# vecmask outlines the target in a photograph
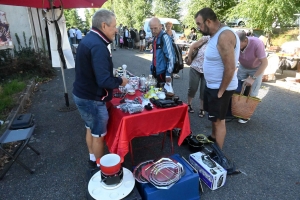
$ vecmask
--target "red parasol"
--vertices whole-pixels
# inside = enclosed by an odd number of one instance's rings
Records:
[[[60,7],[62,3],[64,9],[77,8],[99,8],[107,1],[105,0],[52,0],[53,2],[54,7]],[[39,8],[50,8],[49,0],[0,0],[0,4],[18,6],[30,7]]]
[[[107,0],[0,0],[0,4],[16,6],[30,7],[46,9],[51,9],[54,21],[51,21],[55,26],[57,37],[58,45],[57,43],[57,48],[59,53],[60,59],[63,64],[61,68],[62,70],[62,75],[64,87],[64,92],[65,102],[67,107],[67,111],[69,111],[70,110],[69,106],[69,102],[67,90],[66,86],[64,73],[64,69],[66,69],[66,62],[64,57],[63,54],[61,43],[61,33],[58,26],[57,21],[61,18],[63,11],[63,9],[80,8],[91,8],[96,7],[98,8],[102,6],[106,1]],[[61,15],[56,20],[55,17],[53,8],[61,8]],[[60,111],[65,111],[65,109],[60,109]]]

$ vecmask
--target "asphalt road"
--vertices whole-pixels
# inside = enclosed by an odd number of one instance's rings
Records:
[[[238,175],[228,176],[224,187],[214,191],[203,185],[205,191],[201,195],[201,199],[211,200],[220,199],[254,199],[258,200],[273,199],[281,199],[293,200],[300,199],[300,139],[299,135],[300,107],[299,99],[300,94],[278,87],[276,83],[264,83],[259,95],[263,98],[252,118],[247,124],[240,124],[235,120],[227,124],[227,134],[224,147],[225,154],[234,160],[237,166],[243,173]],[[88,153],[85,142],[85,128],[77,110],[69,112],[59,112],[58,109],[64,108],[63,83],[60,70],[58,68],[57,76],[52,80],[39,86],[37,91],[32,95],[31,107],[27,111],[34,114],[37,126],[31,143],[33,147],[40,151],[41,155],[37,156],[29,149],[24,150],[20,157],[25,163],[36,170],[34,174],[30,174],[17,164],[14,165],[0,183],[0,200],[41,199],[85,199],[88,180],[86,176]],[[140,53],[135,50],[118,49],[113,55],[114,64],[116,68],[127,63],[128,70],[137,75],[144,74],[148,75],[151,56],[149,53]],[[156,141],[157,137],[135,138],[133,144],[134,148],[143,148],[135,151],[135,159],[136,163],[169,154],[170,143],[168,140],[162,153],[159,146],[155,146],[148,149],[143,147],[151,141]],[[200,108],[196,99],[192,104],[196,112],[190,115],[191,125],[194,134],[203,133],[208,135],[211,131],[211,126],[207,118],[200,118],[196,115]],[[189,68],[187,67],[180,74],[181,78],[174,80],[175,92],[185,103],[187,99],[188,75]],[[72,85],[74,78],[74,69],[65,70],[66,81],[71,105],[73,105],[72,94]],[[175,136],[175,152],[187,158],[190,153],[187,145],[179,147]],[[132,168],[128,154],[125,159],[125,166]],[[183,195],[180,199],[185,200],[184,193],[189,191],[183,191]]]

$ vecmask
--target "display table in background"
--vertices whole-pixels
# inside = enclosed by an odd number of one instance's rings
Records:
[[[105,137],[106,143],[110,152],[118,154],[124,162],[124,157],[129,151],[129,147],[131,140],[137,137],[149,136],[149,135],[167,131],[176,128],[180,128],[181,130],[180,136],[178,142],[179,146],[183,141],[191,132],[190,127],[190,122],[188,112],[188,107],[186,104],[180,105],[176,107],[166,108],[154,108],[150,111],[145,110],[141,113],[131,114],[122,112],[121,110],[115,107],[115,106],[120,104],[120,98],[113,98],[113,100],[107,103],[110,118],[109,118],[107,130],[107,134]],[[133,99],[137,96],[141,96],[141,92],[137,91],[136,95],[132,96],[127,95],[126,98]]]

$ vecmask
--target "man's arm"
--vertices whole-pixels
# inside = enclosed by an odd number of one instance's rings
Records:
[[[208,41],[208,38],[206,37],[202,37],[199,41],[193,42],[189,49],[188,55],[188,59],[186,63],[188,65],[190,65],[192,62],[192,54],[195,49],[198,48],[204,43]]]
[[[117,88],[121,85],[126,85],[127,81],[127,79],[125,79],[118,77],[114,77],[111,75],[110,68],[110,63],[109,58],[110,60],[110,55],[107,51],[103,51],[103,49],[99,46],[95,46],[95,47],[91,49],[92,56],[91,54],[91,56],[93,68],[95,75],[96,80],[99,87],[102,88],[112,89]]]
[[[258,69],[255,73],[254,76],[257,77],[262,74],[263,74],[263,73],[267,67],[268,66],[268,62],[267,58],[261,58],[263,59],[259,59],[261,63],[261,64]],[[245,81],[246,85],[250,86],[254,83],[255,79],[252,79],[254,78],[249,76]]]
[[[222,81],[219,90],[218,94],[218,98],[221,98],[223,94],[232,80],[233,77],[236,69],[235,57],[234,48],[235,50],[236,43],[236,37],[233,32],[229,30],[224,30],[220,35],[218,39],[218,42],[217,47],[224,65],[224,71]],[[238,47],[236,47],[236,48],[240,48]]]
[[[265,48],[263,42],[262,42],[257,45],[255,53],[256,57],[260,59],[259,60],[261,63],[254,75],[256,77],[257,77],[262,74],[263,74],[268,65],[268,61],[266,57]],[[251,85],[253,84],[255,80],[251,77],[249,76],[245,81],[246,84],[250,86]]]
[[[173,73],[174,63],[174,54],[175,54],[170,37],[166,34],[164,34],[161,39],[164,41],[162,41],[164,45],[163,46],[163,51],[164,55],[167,60],[166,72],[166,76],[171,76],[172,71]]]

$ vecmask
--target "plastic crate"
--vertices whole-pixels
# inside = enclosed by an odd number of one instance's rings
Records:
[[[136,185],[143,199],[144,200],[160,200],[165,199],[180,200],[184,199],[185,200],[200,200],[199,181],[199,177],[198,173],[193,170],[186,161],[184,161],[180,155],[176,154],[169,157],[176,160],[182,164],[184,168],[185,172],[185,175],[176,183],[171,188],[167,189],[158,189],[151,184],[149,183],[143,184],[136,182],[137,184]]]

